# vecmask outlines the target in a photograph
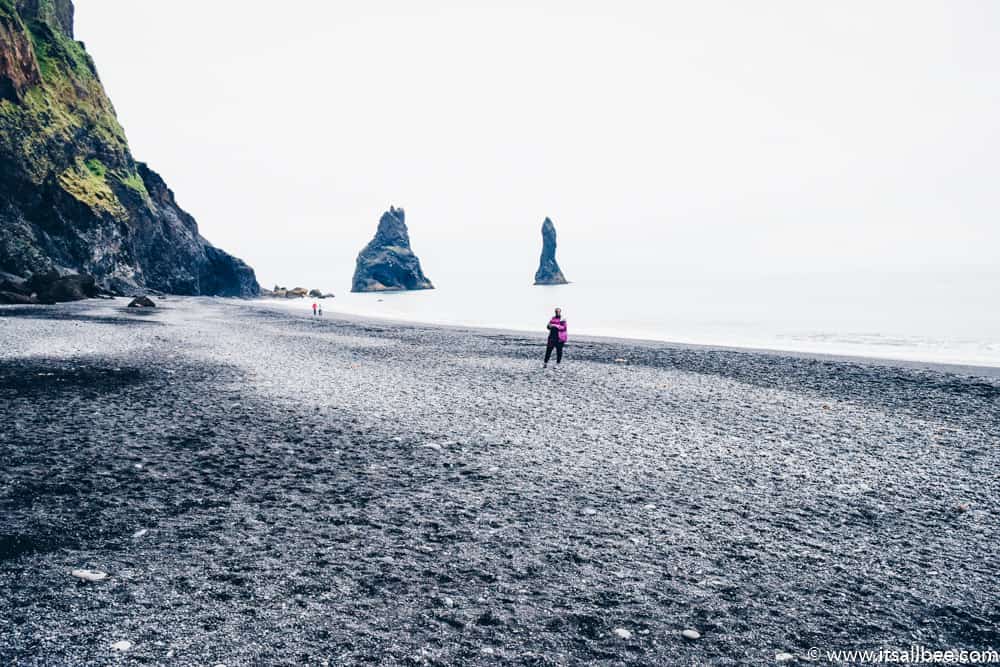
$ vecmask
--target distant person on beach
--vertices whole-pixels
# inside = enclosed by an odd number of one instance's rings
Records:
[[[318,305],[318,316],[322,317],[323,313],[322,304]]]
[[[563,347],[568,338],[567,329],[567,323],[562,317],[560,308],[556,308],[554,316],[550,320],[547,326],[549,331],[544,362],[543,367],[547,367],[553,350],[556,349],[556,365],[561,364],[563,353]]]
[[[313,303],[312,306],[313,315],[316,316],[317,314],[317,309],[318,307],[316,303]]]

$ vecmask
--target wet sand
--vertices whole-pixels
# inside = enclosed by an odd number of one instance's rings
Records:
[[[287,314],[257,302],[167,298],[154,313],[129,313],[119,301],[0,309],[0,665],[195,664],[770,664],[779,651],[805,658],[809,649],[901,647],[1000,649],[1000,380],[983,372],[609,340],[571,340],[562,369],[541,369],[544,336]],[[86,584],[69,575],[75,567],[105,571],[105,581]]]

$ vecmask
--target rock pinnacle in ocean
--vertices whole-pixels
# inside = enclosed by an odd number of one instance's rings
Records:
[[[408,232],[405,222],[405,211],[401,208],[390,207],[381,217],[375,237],[358,255],[352,287],[352,292],[376,292],[380,291],[433,289],[433,285],[423,274],[419,260],[411,250]]]
[[[543,244],[539,267],[535,275],[535,285],[559,285],[568,283],[557,262],[555,256],[557,244],[556,239],[556,232],[553,222],[547,216],[542,225],[542,232]]]

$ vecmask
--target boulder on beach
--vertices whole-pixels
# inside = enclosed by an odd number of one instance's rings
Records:
[[[555,258],[557,244],[556,239],[556,231],[553,223],[550,218],[546,217],[542,226],[542,235],[543,243],[539,266],[535,276],[535,285],[560,285],[568,283]]]
[[[63,273],[54,270],[36,274],[24,279],[4,273],[0,284],[0,303],[29,304],[51,304],[100,297],[104,292],[98,287],[94,278],[88,274]]]
[[[261,296],[269,298],[303,298],[308,296],[309,298],[320,299],[334,298],[336,296],[332,293],[326,292],[315,288],[309,289],[298,287],[291,289],[275,285],[273,290],[261,289]]]
[[[74,301],[97,297],[101,293],[93,276],[85,274],[76,274],[62,275],[56,271],[52,271],[34,275],[26,281],[25,286],[36,294],[40,303],[56,303]]]
[[[0,283],[0,304],[11,305],[9,304],[24,305],[39,304],[36,296],[32,294],[26,294],[20,290],[6,289],[5,285]]]
[[[24,279],[14,275],[0,272],[0,304],[30,304],[37,303],[37,299],[25,285],[26,281]]]
[[[128,308],[156,308],[155,302],[146,296],[137,296],[128,304]]]
[[[419,260],[412,250],[405,220],[405,211],[401,208],[390,207],[381,217],[375,237],[358,255],[356,269],[352,284],[352,292],[377,292],[381,291],[433,289],[433,285],[423,274]]]

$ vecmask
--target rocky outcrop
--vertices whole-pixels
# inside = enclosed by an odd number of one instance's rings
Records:
[[[75,9],[71,0],[15,0],[15,4],[22,16],[34,18],[45,22],[64,36],[70,39],[74,39],[74,17]]]
[[[157,307],[155,302],[147,296],[137,296],[128,304],[127,308],[155,308]]]
[[[381,217],[376,235],[358,256],[352,287],[352,292],[377,292],[381,291],[433,289],[433,285],[423,274],[419,260],[411,250],[408,232],[405,222],[405,213],[403,209],[391,207]]]
[[[334,293],[325,293],[317,289],[312,289],[306,290],[306,288],[299,287],[291,289],[275,285],[273,290],[261,289],[261,296],[272,298],[305,298],[306,296],[317,299],[335,298]]]
[[[56,271],[93,275],[102,288],[124,293],[156,291],[190,295],[254,296],[260,292],[252,268],[212,245],[200,235],[196,221],[178,206],[171,191],[160,177],[145,164],[135,161],[93,64],[82,43],[73,40],[73,6],[71,0],[0,0],[0,247],[0,271],[24,277]]]
[[[96,297],[101,293],[93,276],[77,274],[61,276],[56,272],[51,272],[44,274],[36,274],[26,281],[26,287],[36,294],[41,303],[55,303],[73,301]]]
[[[550,218],[546,217],[542,226],[542,233],[543,243],[539,267],[535,275],[535,285],[559,285],[568,283],[555,258],[557,244],[555,227]]]
[[[93,276],[82,274],[69,274],[63,275],[56,271],[34,274],[27,280],[2,273],[3,278],[0,282],[0,303],[33,304],[52,304],[106,296],[105,292],[98,287]]]

